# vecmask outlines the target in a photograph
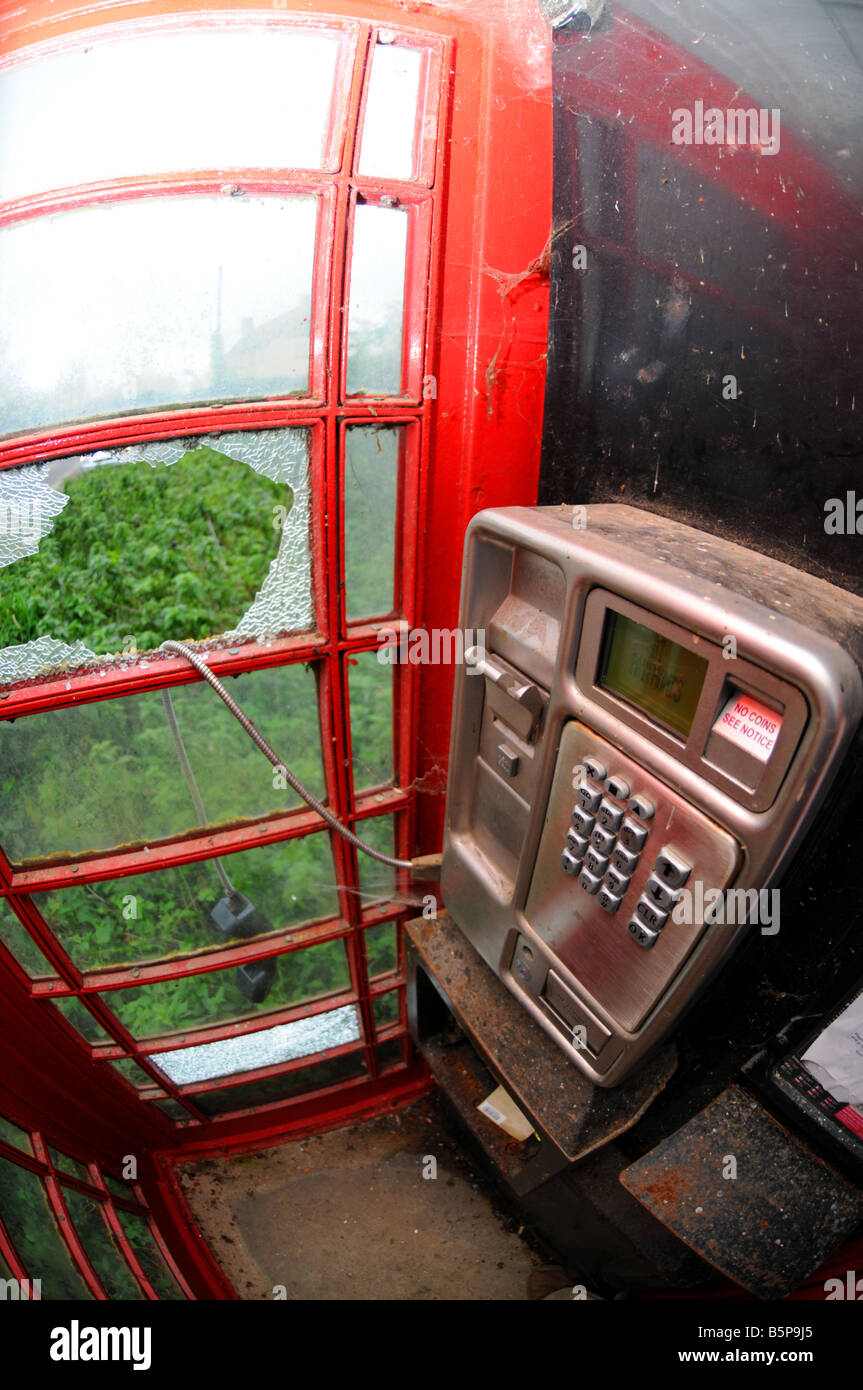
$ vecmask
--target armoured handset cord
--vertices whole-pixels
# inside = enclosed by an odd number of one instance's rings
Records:
[[[208,818],[178,724],[170,691],[164,688],[161,693],[168,723],[173,737],[178,758],[201,826],[208,824]],[[220,859],[216,858],[213,862],[216,872],[228,894],[235,896],[237,891],[229,879]]]
[[[220,681],[211,671],[200,656],[183,643],[171,640],[162,643],[159,650],[183,656],[213,688],[259,749],[279,771],[297,794],[324,819],[327,824],[356,848],[372,858],[390,867],[412,869],[413,861],[394,858],[375,849],[361,839],[339,821],[332,813],[295,775],[279,758]]]

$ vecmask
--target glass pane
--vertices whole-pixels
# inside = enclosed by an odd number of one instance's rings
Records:
[[[144,874],[34,896],[49,924],[78,967],[84,970],[190,953],[290,927],[312,919],[337,915],[338,905],[329,836],[321,833],[234,854]],[[218,875],[217,861],[232,887],[245,901],[230,894]],[[262,758],[262,773],[266,777],[268,766]]]
[[[244,31],[233,25],[226,29],[163,35],[143,34],[11,68],[0,78],[0,125],[5,133],[0,160],[0,201],[60,187],[119,177],[195,169],[322,167],[339,40],[335,35],[291,30],[274,24]],[[143,93],[170,93],[169,99],[149,100]]]
[[[347,1054],[284,1074],[229,1088],[195,1095],[195,1102],[207,1116],[219,1116],[233,1111],[271,1103],[318,1090],[358,1077],[366,1073],[362,1051]]]
[[[407,213],[404,209],[358,204],[355,210],[353,250],[350,289],[347,365],[347,389],[349,394],[399,395],[402,389],[402,360],[407,228]]]
[[[132,1059],[128,1058],[111,1061],[110,1065],[131,1085],[137,1089],[154,1086],[156,1084],[149,1074]]]
[[[50,963],[41,951],[5,899],[0,899],[0,939],[30,977],[52,976],[56,973]],[[0,805],[4,794],[0,793]]]
[[[143,1294],[103,1218],[100,1203],[69,1188],[64,1188],[64,1196],[71,1219],[88,1258],[108,1297],[113,1300],[131,1300],[143,1298]]]
[[[308,387],[311,295],[317,209],[314,197],[150,197],[95,206],[10,224],[0,234],[0,321],[5,325],[0,367],[0,434],[12,433],[56,422],[183,403],[306,392]]]
[[[102,997],[136,1038],[152,1036],[209,1025],[265,1010],[273,1010],[349,987],[349,971],[343,944],[339,939],[274,958],[275,969],[265,998],[254,1004],[240,988],[238,969],[234,967],[178,980],[113,991]],[[245,968],[254,973],[265,967],[266,963],[258,962]]]
[[[29,1134],[4,1117],[0,1115],[0,1139],[28,1155],[32,1154],[32,1147]]]
[[[185,1086],[245,1071],[267,1067],[312,1055],[330,1048],[335,1048],[360,1039],[360,1030],[355,1005],[348,1005],[340,1008],[265,1030],[222,1041],[155,1054],[150,1058],[178,1085]]]
[[[402,1038],[393,1038],[386,1041],[378,1046],[377,1051],[378,1063],[380,1071],[402,1064],[404,1043]]]
[[[147,1222],[142,1216],[116,1208],[117,1214],[129,1243],[137,1258],[146,1277],[161,1300],[178,1300],[186,1298],[163,1259]]]
[[[309,520],[308,433],[303,429],[272,429],[148,443],[0,471],[0,568],[4,569],[0,598],[0,681],[16,681],[58,669],[65,671],[115,659],[129,661],[168,638],[262,637],[312,626]]]
[[[383,923],[366,929],[364,933],[369,976],[373,978],[397,970],[397,951],[396,928],[394,923]]]
[[[57,1170],[78,1178],[92,1185],[92,1180],[86,1165],[57,1149],[49,1145],[48,1152],[52,1163]]]
[[[8,1234],[31,1279],[41,1279],[41,1297],[46,1300],[86,1300],[92,1297],[60,1235],[49,1207],[41,1179],[36,1175],[4,1159],[0,1159],[0,1211]]]
[[[172,732],[175,724],[210,824],[257,818],[304,804],[271,766],[211,688],[201,682],[163,692],[149,692],[110,701],[52,710],[0,726],[0,831],[4,850],[13,862],[60,853],[66,855],[179,836],[201,826],[184,772],[182,752]],[[315,674],[308,666],[300,665],[251,672],[229,680],[229,691],[296,774],[319,796],[324,796]]]
[[[386,994],[379,996],[373,1000],[373,1010],[376,1026],[380,1028],[399,1021],[399,1001],[400,993],[397,989]]]
[[[345,556],[346,612],[348,619],[388,615],[394,609],[395,535],[401,429],[357,426],[346,430],[345,487]]]
[[[420,50],[379,43],[375,47],[365,116],[359,169],[361,174],[371,176],[410,179],[414,172],[414,149],[418,94],[423,55]]]
[[[355,789],[359,790],[393,782],[393,667],[378,660],[377,652],[367,652],[348,657],[351,732]]]
[[[365,854],[357,852],[362,906],[368,906],[370,902],[391,897],[394,891],[394,870]],[[357,835],[377,850],[394,857],[394,817],[389,816],[362,820],[352,827]]]
[[[130,1184],[103,1171],[102,1176],[106,1186],[113,1195],[130,1201],[137,1201],[134,1191]]]
[[[95,1043],[112,1040],[108,1033],[89,1012],[77,997],[69,996],[52,1002],[52,1007],[56,1007],[73,1027],[77,1029],[89,1043]]]
[[[190,1120],[189,1112],[181,1105],[173,1099],[155,1101],[156,1107],[164,1113],[167,1117],[173,1121],[182,1123]]]

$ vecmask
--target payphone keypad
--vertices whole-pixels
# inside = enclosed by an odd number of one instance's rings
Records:
[[[579,886],[596,900],[602,910],[611,915],[618,913],[650,835],[649,821],[655,816],[655,803],[641,791],[632,796],[628,780],[608,770],[598,759],[589,759],[582,765],[585,774],[576,789],[576,801],[560,862],[565,872],[578,879]],[[693,866],[672,846],[663,845],[626,929],[634,942],[645,950],[655,946]]]
[[[565,725],[542,839],[525,910],[525,919],[580,984],[625,1028],[634,1029],[682,964],[706,924],[696,919],[685,903],[681,921],[673,909],[698,880],[704,889],[721,888],[731,880],[739,859],[737,841],[684,798],[578,721]]]

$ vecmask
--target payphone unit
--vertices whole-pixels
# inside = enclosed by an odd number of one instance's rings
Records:
[[[678,1022],[746,931],[779,936],[783,927],[776,885],[817,827],[831,789],[837,789],[863,713],[863,683],[854,651],[863,630],[863,601],[829,584],[720,538],[624,505],[499,509],[478,514],[466,539],[461,624],[485,639],[467,651],[456,682],[442,882],[445,906],[488,964],[578,1067],[598,1084],[613,1087]]]

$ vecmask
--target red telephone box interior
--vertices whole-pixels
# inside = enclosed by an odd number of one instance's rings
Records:
[[[0,3],[0,78],[10,95],[0,175],[0,312],[11,330],[0,352],[0,482],[8,478],[0,553],[6,592],[0,624],[0,1279],[42,1281],[45,1299],[227,1299],[269,1296],[220,1245],[231,1226],[201,1219],[233,1173],[235,1207],[268,1152],[301,1177],[325,1142],[351,1169],[353,1136],[363,1132],[381,1164],[394,1157],[399,1126],[417,1163],[436,1087],[408,1032],[404,923],[440,905],[434,882],[362,855],[258,753],[185,655],[160,644],[190,641],[282,759],[342,823],[402,864],[441,851],[454,670],[448,661],[379,661],[382,640],[457,628],[464,530],[482,508],[538,502],[552,255],[552,32],[535,0],[317,4],[117,0]],[[628,20],[625,54],[636,76],[630,119],[650,131],[656,46],[648,25]],[[604,246],[624,281],[638,257],[629,201],[624,229]],[[812,207],[787,204],[798,240],[817,236]],[[743,164],[727,161],[723,194],[744,197]],[[587,107],[611,111],[602,73],[583,93]]]
[[[202,532],[136,513],[132,536],[116,472],[92,461],[128,462],[152,478],[159,457],[193,469],[214,464],[271,492],[248,596],[260,588],[286,506],[308,534],[293,567],[305,589],[291,635],[257,640],[255,625],[209,644],[208,661],[277,747],[349,826],[401,858],[440,849],[453,667],[378,663],[379,630],[450,629],[457,623],[462,539],[468,519],[485,505],[536,501],[547,323],[551,169],[550,31],[527,4],[516,27],[496,4],[247,6],[152,3],[99,6],[32,4],[4,11],[2,68],[21,89],[21,157],[9,164],[0,217],[28,295],[26,344],[0,451],[2,468],[46,467],[73,491],[108,482],[97,508],[111,521],[89,572],[28,578],[63,589],[62,612],[17,622],[22,641],[80,633],[95,620],[87,589],[111,587],[120,549],[150,547],[150,570],[207,541]],[[261,762],[242,761],[226,779],[228,737],[257,755],[185,659],[151,651],[165,638],[205,638],[234,624],[205,613],[165,574],[174,620],[138,636],[144,611],[133,598],[117,632],[104,630],[98,667],[15,680],[3,692],[3,730],[39,734],[7,745],[0,911],[3,1007],[0,1154],[7,1193],[0,1230],[0,1271],[31,1278],[34,1240],[13,1214],[24,1209],[67,1235],[52,1255],[60,1297],[121,1296],[130,1276],[150,1296],[232,1297],[230,1287],[191,1222],[172,1170],[189,1157],[249,1149],[394,1111],[431,1088],[407,1038],[401,925],[422,900],[405,873],[365,862]],[[207,913],[223,892],[215,869],[224,863],[239,888],[260,877],[270,928],[262,937],[221,946]],[[153,730],[168,691],[211,815],[193,817],[176,749]],[[275,962],[275,988],[252,1010],[233,984],[238,968]],[[229,509],[213,497],[205,529],[234,565]],[[248,471],[267,450],[286,461],[266,478]],[[43,731],[53,748],[31,805],[24,789],[47,754]],[[103,1257],[98,1207],[122,1261]],[[71,360],[52,367],[40,323]],[[195,740],[199,718],[220,724],[214,739]],[[219,1043],[235,1051],[218,1065],[204,1063]]]

